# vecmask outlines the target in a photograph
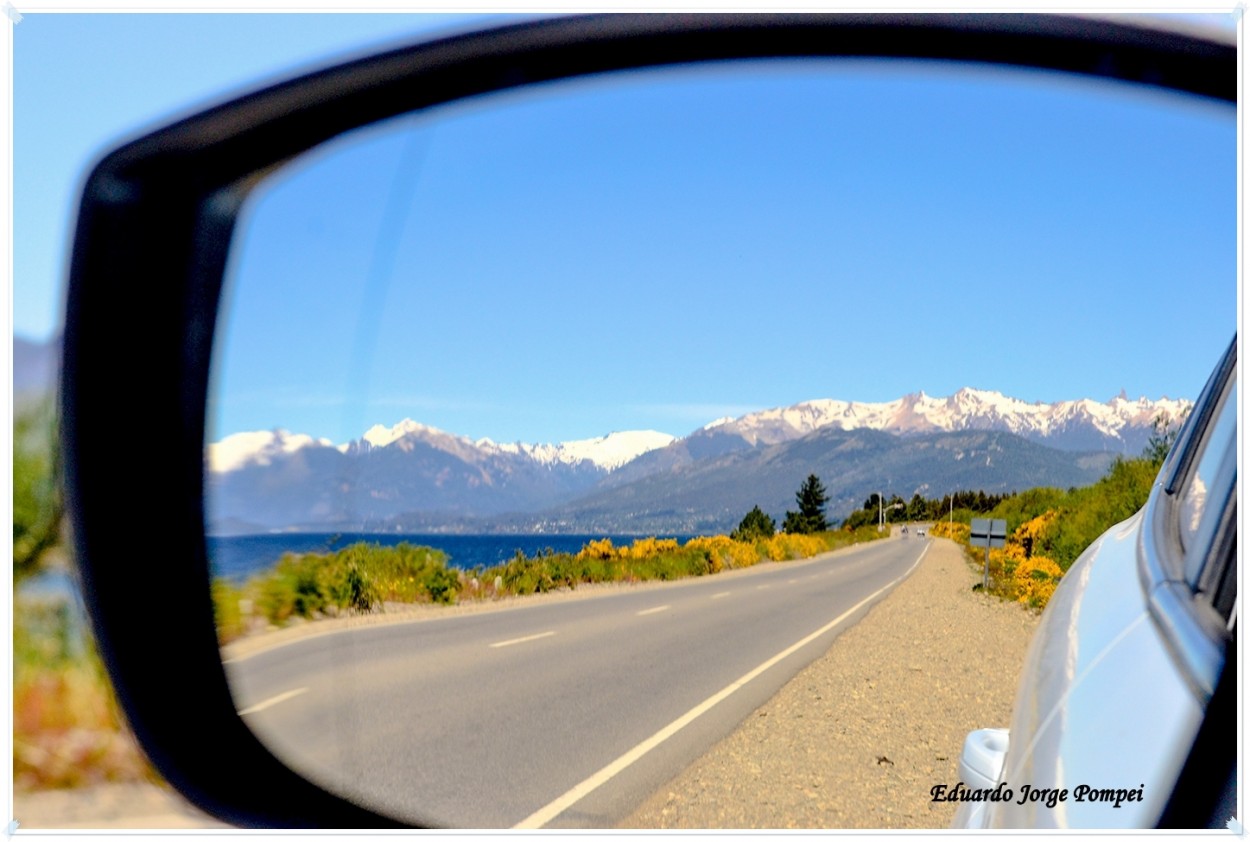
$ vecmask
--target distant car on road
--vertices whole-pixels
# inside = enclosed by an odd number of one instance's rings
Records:
[[[916,531],[917,537],[924,537],[926,534],[926,529],[923,527],[918,527]]]

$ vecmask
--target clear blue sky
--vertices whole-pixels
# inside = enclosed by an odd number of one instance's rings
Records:
[[[681,435],[717,417],[819,397],[883,402],[917,390],[944,396],[967,384],[1030,400],[1195,395],[1236,326],[1236,154],[1232,109],[1026,73],[1000,77],[929,64],[887,69],[860,62],[834,68],[806,65],[658,74],[511,98],[419,117],[347,141],[280,176],[258,196],[240,233],[213,408],[216,435],[279,427],[342,441],[406,417],[476,438],[553,442],[645,427]],[[28,16],[15,30],[15,326],[20,334],[51,333],[71,200],[84,162],[111,139],[264,76],[452,20],[350,16]]]
[[[80,183],[88,164],[112,144],[237,92],[382,45],[463,26],[472,16],[440,14],[69,14],[29,12],[22,3],[23,18],[13,29],[14,56],[15,332],[35,339],[52,335],[60,321],[60,278],[64,269],[65,244]]]

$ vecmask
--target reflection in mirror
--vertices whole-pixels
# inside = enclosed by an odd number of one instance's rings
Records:
[[[207,514],[222,651],[240,714],[277,756],[325,788],[402,819],[463,826],[612,826],[739,723],[832,641],[830,621],[908,573],[922,544],[880,539],[882,525],[971,516],[977,500],[1042,485],[1063,489],[1093,484],[1117,455],[1140,455],[1157,416],[1180,417],[1235,328],[1235,132],[1231,108],[1047,73],[914,62],[774,61],[620,74],[502,94],[403,117],[341,138],[281,169],[251,197],[236,238],[210,397]],[[854,540],[868,547],[797,562]]]

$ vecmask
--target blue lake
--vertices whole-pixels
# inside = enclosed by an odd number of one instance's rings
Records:
[[[458,568],[488,567],[507,561],[519,550],[529,557],[547,550],[575,553],[590,541],[608,537],[618,546],[631,544],[638,536],[560,535],[540,534],[492,535],[404,534],[382,533],[270,533],[244,536],[211,536],[207,539],[210,562],[214,575],[240,581],[273,565],[287,552],[332,552],[358,542],[392,546],[403,542],[440,549],[449,556],[449,565]],[[689,536],[661,536],[686,540]]]

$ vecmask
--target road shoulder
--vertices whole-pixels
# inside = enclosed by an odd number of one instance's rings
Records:
[[[646,801],[620,826],[630,828],[945,828],[953,817],[954,805],[932,803],[928,794],[932,785],[957,781],[956,767],[965,734],[978,727],[1007,727],[1024,655],[1039,618],[1018,606],[971,591],[976,578],[957,544],[936,538],[918,569],[860,622],[839,636],[826,654],[805,669],[710,752]]]

